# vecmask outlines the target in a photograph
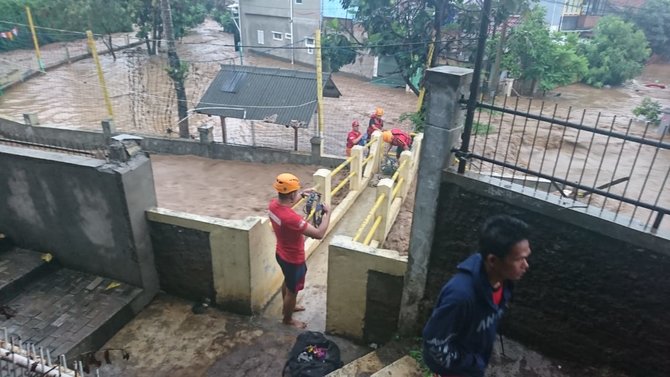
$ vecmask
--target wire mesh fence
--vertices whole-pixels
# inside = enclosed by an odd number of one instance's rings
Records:
[[[66,41],[40,46],[41,57],[48,69],[41,74],[30,38],[21,38],[22,48],[0,53],[0,87],[6,87],[0,99],[0,117],[20,121],[23,113],[37,113],[42,124],[66,128],[100,130],[100,120],[109,118],[95,64],[88,53],[86,37],[83,31],[58,30],[36,26],[37,32],[49,35],[49,39]],[[177,137],[180,120],[174,86],[167,74],[168,62],[165,52],[166,43],[159,43],[157,55],[148,55],[146,44],[131,33],[112,35],[112,46],[116,49],[113,57],[105,36],[95,34],[95,41],[105,82],[111,102],[116,131]],[[344,156],[346,139],[352,120],[358,119],[364,132],[371,114],[378,105],[386,109],[385,122],[387,128],[412,129],[411,124],[398,121],[401,114],[413,110],[416,100],[414,95],[405,93],[401,90],[378,86],[349,77],[337,76],[336,84],[343,94],[341,98],[325,98],[324,103],[324,130],[320,133],[316,126],[316,113],[309,128],[298,129],[298,151],[307,152],[311,149],[310,139],[314,136],[322,136],[325,154]],[[245,52],[243,60],[233,46],[233,36],[223,32],[216,22],[208,20],[176,43],[178,53],[188,72],[185,83],[188,110],[194,109],[220,69],[220,64],[243,64],[312,71],[313,67],[297,65]],[[295,133],[293,129],[265,122],[228,118],[226,143],[277,148],[294,150]],[[215,142],[223,141],[219,119],[189,111],[186,117],[191,137],[198,137],[197,128],[205,124],[213,125]],[[0,24],[6,28],[19,27],[19,33],[30,33],[24,25]],[[22,83],[10,88],[6,86],[11,83]]]
[[[601,215],[606,210],[612,215],[611,220],[628,219],[628,226],[635,222],[647,229],[655,230],[660,227],[664,216],[670,214],[670,135],[661,132],[657,126],[633,120],[622,121],[601,112],[579,111],[528,99],[506,97],[503,101],[489,103],[479,102],[473,123],[469,152],[461,156],[467,158],[471,170],[507,181],[519,183],[534,190],[546,191],[575,201],[572,207],[597,208],[596,214]],[[663,228],[670,228],[670,220],[663,222]]]

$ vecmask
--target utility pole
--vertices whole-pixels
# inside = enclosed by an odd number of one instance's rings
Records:
[[[503,52],[503,47],[506,42],[506,38],[508,23],[507,19],[502,22],[502,28],[498,42],[497,42],[495,58],[494,62],[493,67],[490,73],[488,89],[489,93],[484,93],[484,95],[491,98],[495,97],[499,83],[500,73],[500,66],[502,58]]]
[[[181,138],[189,138],[188,112],[186,94],[184,85],[184,81],[187,74],[187,67],[182,65],[177,54],[176,50],[171,11],[169,0],[161,0],[161,13],[163,21],[163,27],[168,43],[168,57],[170,68],[168,73],[174,84],[177,97],[177,101],[179,121],[179,134]]]

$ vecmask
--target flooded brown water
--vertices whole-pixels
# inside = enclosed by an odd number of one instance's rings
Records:
[[[524,118],[507,115],[482,113],[479,122],[492,124],[494,128],[488,137],[478,136],[474,141],[475,152],[499,159],[506,155],[508,161],[533,170],[550,167],[550,172],[569,181],[598,186],[618,178],[630,177],[628,182],[610,187],[610,191],[670,208],[670,182],[664,182],[670,167],[670,152],[649,147],[639,148],[639,144],[573,130],[542,122],[524,122]],[[647,96],[670,107],[670,89],[651,88],[644,85],[651,83],[670,84],[670,64],[652,64],[638,78],[622,87],[602,89],[576,84],[561,88],[531,103],[525,98],[497,99],[497,105],[565,119],[588,126],[657,140],[661,137],[652,128],[645,131],[645,123],[633,120],[632,110]],[[178,117],[173,86],[166,73],[167,61],[164,54],[150,57],[142,46],[118,52],[116,61],[109,55],[101,55],[101,62],[114,109],[114,120],[118,131],[160,135],[177,130]],[[0,116],[21,122],[23,113],[36,112],[44,125],[76,129],[99,129],[101,120],[108,117],[94,65],[90,58],[71,64],[62,66],[8,90],[0,99]],[[387,127],[411,128],[409,124],[397,121],[401,114],[415,109],[417,98],[401,89],[383,87],[338,73],[332,76],[343,97],[325,99],[325,152],[343,156],[346,135],[354,118],[365,122],[376,106],[384,107]],[[178,43],[180,58],[190,66],[186,84],[189,109],[194,108],[219,69],[219,64],[240,64],[240,56],[232,49],[232,35],[221,32],[218,23],[208,20]],[[293,148],[293,129],[267,123],[228,119],[228,143]],[[244,64],[304,70],[311,69],[245,52]],[[189,114],[190,135],[196,136],[198,125],[213,124],[215,140],[222,140],[219,119],[198,114]],[[30,50],[0,54],[7,67],[29,68],[32,64]],[[647,223],[648,213],[607,199],[606,208],[630,215],[635,211],[636,218]],[[309,151],[309,139],[316,134],[315,126],[299,131],[299,150]],[[43,55],[53,61],[63,55],[63,45],[43,47]],[[606,202],[601,196],[586,197],[593,205]],[[496,166],[492,171],[499,174],[512,174]],[[78,42],[70,42],[70,49],[74,51]],[[662,224],[670,229],[670,219]],[[492,170],[484,164],[483,173]]]

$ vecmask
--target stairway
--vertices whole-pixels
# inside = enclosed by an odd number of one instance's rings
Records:
[[[326,377],[422,377],[422,373],[420,365],[412,358],[406,355],[408,349],[406,344],[396,343],[392,341],[376,350],[369,353],[345,365],[341,368],[327,375]]]
[[[27,349],[29,345],[48,351],[54,360],[59,355],[65,355],[69,361],[85,352],[98,350],[109,338],[134,316],[130,305],[143,291],[139,288],[105,278],[61,267],[55,262],[48,262],[42,259],[42,254],[18,248],[7,248],[0,252],[0,305],[8,315],[0,315],[0,345],[7,340],[15,345],[22,344],[23,349]]]

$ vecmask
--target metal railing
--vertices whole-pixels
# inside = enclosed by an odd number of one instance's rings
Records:
[[[0,145],[4,145],[44,151],[54,152],[100,159],[106,159],[108,155],[108,151],[106,146],[92,146],[89,144],[79,143],[72,141],[57,141],[38,138],[25,139],[21,139],[4,136],[0,136]]]
[[[653,125],[630,120],[622,122],[601,112],[575,111],[570,107],[566,109],[529,99],[512,100],[506,97],[502,104],[477,102],[477,113],[472,125],[466,125],[466,130],[470,130],[471,143],[463,148],[466,152],[454,149],[457,157],[466,161],[470,170],[498,178],[505,182],[512,182],[574,200],[572,207],[586,208],[587,212],[601,215],[605,210],[612,211],[614,221],[620,216],[626,216],[630,227],[633,222],[653,232],[659,229],[664,216],[670,213],[670,146],[668,133],[662,133]]]

